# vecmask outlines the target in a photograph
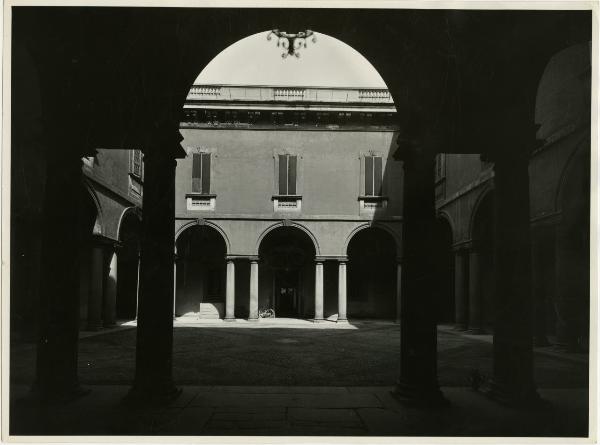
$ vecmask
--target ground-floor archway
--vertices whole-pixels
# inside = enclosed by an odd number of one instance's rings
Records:
[[[371,318],[394,319],[396,315],[397,283],[397,263],[396,244],[393,236],[383,229],[376,227],[370,227],[360,231],[353,236],[348,245],[348,318]]]
[[[292,226],[285,226],[273,229],[261,240],[259,248],[259,309],[266,308],[274,309],[277,317],[310,317],[314,312],[315,246],[310,238],[304,231]]]
[[[175,296],[174,311],[176,316],[191,315],[195,314],[202,318],[220,318],[224,317],[226,246],[224,239],[217,230],[207,225],[195,225],[184,230],[176,241],[177,255],[175,266]]]

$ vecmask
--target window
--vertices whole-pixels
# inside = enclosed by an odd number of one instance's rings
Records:
[[[296,183],[297,173],[297,156],[285,154],[286,155],[279,155],[279,195],[296,195],[297,193]]]
[[[192,165],[192,193],[205,194],[210,194],[210,175],[211,157],[210,153],[199,153],[193,154]]]
[[[141,150],[132,150],[130,156],[130,173],[140,178],[142,177],[142,154]]]
[[[435,156],[434,161],[435,181],[436,183],[440,181],[445,178],[445,155],[442,153],[440,153]]]
[[[365,196],[382,196],[382,157],[378,156],[365,156]]]

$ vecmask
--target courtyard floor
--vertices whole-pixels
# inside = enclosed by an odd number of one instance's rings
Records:
[[[535,350],[535,371],[540,393],[549,403],[544,409],[528,412],[502,407],[469,388],[469,377],[474,370],[485,376],[491,375],[492,357],[491,336],[471,337],[441,326],[438,335],[438,364],[440,385],[452,404],[452,408],[432,413],[401,406],[388,393],[398,378],[400,341],[398,324],[383,322],[354,322],[344,326],[329,322],[315,324],[301,320],[222,323],[196,323],[177,320],[174,332],[174,379],[184,389],[183,394],[169,407],[131,409],[120,404],[134,376],[135,330],[130,326],[96,334],[83,334],[80,342],[79,373],[82,383],[93,389],[91,394],[67,405],[34,408],[26,396],[33,377],[35,350],[34,345],[14,345],[11,351],[11,434],[95,434],[118,435],[136,434],[195,435],[420,435],[587,436],[588,367],[586,355],[566,355],[551,349]]]

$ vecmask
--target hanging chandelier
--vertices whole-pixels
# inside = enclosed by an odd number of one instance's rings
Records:
[[[316,34],[311,30],[307,30],[299,32],[295,34],[291,34],[275,29],[268,33],[267,40],[271,41],[273,34],[277,40],[277,47],[282,47],[286,50],[282,54],[282,59],[291,56],[300,57],[299,49],[302,47],[306,48],[307,44],[306,40],[312,36],[312,42],[316,44]]]

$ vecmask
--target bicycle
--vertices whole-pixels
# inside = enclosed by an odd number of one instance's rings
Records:
[[[274,309],[270,308],[263,308],[261,309],[260,309],[258,314],[259,316],[259,318],[274,318],[276,317]]]

